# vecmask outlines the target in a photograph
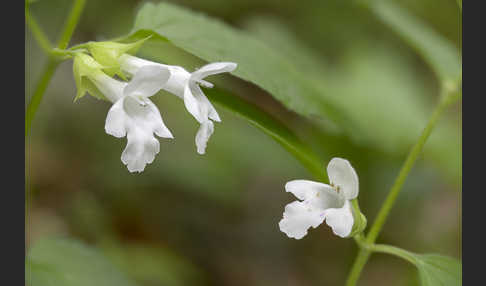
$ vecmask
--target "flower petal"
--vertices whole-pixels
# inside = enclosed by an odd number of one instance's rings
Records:
[[[168,68],[161,65],[150,65],[139,68],[138,70],[130,81],[124,89],[124,96],[150,97],[155,94],[164,87],[170,76],[170,72]]]
[[[108,114],[105,125],[105,129],[108,134],[118,137],[127,137],[127,145],[122,154],[121,159],[130,172],[139,172],[143,171],[146,165],[152,163],[156,155],[160,150],[160,145],[158,140],[154,137],[154,133],[161,137],[173,138],[171,133],[165,125],[157,108],[149,99],[143,99],[144,104],[141,105],[136,99],[131,96],[127,96],[120,99],[113,105]]]
[[[105,123],[105,131],[106,133],[118,138],[126,137],[125,117],[126,115],[123,109],[123,100],[119,100],[113,104],[108,113]]]
[[[91,79],[95,85],[105,98],[114,103],[123,97],[123,91],[127,84],[127,83],[112,78],[102,72],[98,72]]]
[[[332,229],[333,233],[341,237],[347,237],[351,233],[354,222],[350,201],[345,201],[343,208],[333,208],[325,210],[325,214],[326,222]]]
[[[344,198],[339,194],[329,185],[317,182],[306,180],[294,180],[286,183],[285,188],[287,192],[291,192],[293,194],[299,199],[305,201],[306,204],[311,204],[315,208],[323,210],[330,208],[341,208],[344,204]]]
[[[189,85],[186,85],[184,89],[184,94],[183,101],[184,99],[184,104],[188,112],[200,123],[204,122],[206,120],[201,113],[200,106],[199,102],[193,94]]]
[[[221,122],[219,115],[214,107],[197,84],[191,84],[192,90],[193,90],[193,94],[196,98],[199,101],[200,105],[205,105],[207,109],[209,118],[217,122]]]
[[[127,145],[122,154],[121,159],[122,161],[127,167],[130,172],[142,172],[147,164],[152,163],[155,157],[155,155],[159,153],[160,149],[159,141],[152,136],[147,136],[147,134],[136,132],[129,132],[127,138]]]
[[[339,187],[339,191],[343,193],[344,197],[348,200],[354,199],[358,196],[359,190],[359,182],[358,177],[354,169],[349,162],[350,161],[340,158],[333,158],[328,165],[327,170],[331,183],[338,187]]]
[[[308,230],[311,226],[315,228],[323,222],[324,218],[323,212],[319,210],[314,209],[302,202],[296,201],[286,205],[285,210],[283,214],[283,219],[279,223],[280,230],[285,233],[290,238],[300,239],[306,235]]]
[[[158,63],[150,61],[140,58],[127,54],[124,54],[119,57],[119,61],[121,69],[126,72],[132,75],[132,76],[136,74],[139,69],[144,66],[153,65],[159,65]]]
[[[228,62],[214,62],[216,63],[211,63],[206,65],[195,71],[191,74],[191,80],[197,81],[202,79],[210,75],[217,74],[225,72],[230,72],[236,69],[237,65],[236,63]]]
[[[152,134],[152,132],[160,137],[167,138],[173,138],[173,135],[164,123],[161,115],[157,107],[152,101],[147,98],[143,99],[144,104],[140,104],[138,100],[130,96],[126,96],[128,97],[124,97],[124,110],[129,117],[131,121],[132,125],[134,125],[138,128],[144,129],[148,133]]]
[[[206,122],[201,123],[200,127],[196,135],[195,140],[197,148],[197,152],[200,154],[205,154],[205,150],[207,145],[207,142],[214,131],[214,125],[212,121],[208,120],[204,121]]]

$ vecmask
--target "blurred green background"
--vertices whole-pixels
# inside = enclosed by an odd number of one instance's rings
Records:
[[[176,140],[161,140],[161,152],[142,174],[130,174],[119,159],[126,142],[104,133],[104,123],[110,104],[88,97],[72,103],[76,92],[72,72],[72,61],[60,65],[51,82],[33,123],[31,136],[26,144],[26,172],[32,198],[28,205],[27,249],[39,239],[52,236],[65,236],[80,240],[97,248],[124,273],[140,285],[342,285],[358,248],[352,240],[337,238],[325,224],[313,230],[302,240],[289,239],[277,228],[285,205],[296,199],[284,191],[284,183],[293,179],[312,179],[311,175],[279,145],[245,121],[217,106],[223,122],[216,125],[205,156],[197,155],[193,140],[199,124],[187,113],[180,99],[164,93],[153,98]],[[265,39],[290,56],[302,57],[302,61],[319,61],[327,72],[334,75],[336,88],[346,86],[345,93],[379,93],[410,92],[432,106],[437,99],[437,81],[430,70],[402,40],[354,1],[331,0],[325,1],[228,0],[182,1],[171,2],[203,12]],[[461,258],[461,180],[462,176],[461,105],[452,108],[441,122],[454,135],[444,150],[426,150],[409,177],[379,240],[419,253],[434,252]],[[401,141],[391,142],[382,150],[340,136],[331,149],[317,139],[312,143],[326,157],[340,156],[350,159],[360,178],[360,203],[363,213],[372,221],[402,163],[409,145]],[[105,40],[125,35],[130,31],[137,11],[144,1],[115,0],[89,1],[70,45],[93,40]],[[454,0],[405,0],[396,2],[427,23],[460,49],[461,27],[460,13]],[[360,285],[418,285],[414,267],[394,257],[377,254],[372,257],[363,274]],[[263,109],[270,112],[306,139],[314,135],[311,122],[287,110],[263,91],[247,83],[232,78],[225,83],[225,88],[234,89]],[[31,4],[31,11],[53,42],[56,38],[73,2],[66,0],[42,0]],[[47,59],[26,29],[26,103]],[[148,54],[151,48],[165,48],[168,56],[179,57],[182,65],[191,68],[191,59],[185,58],[172,47],[148,47],[139,54]],[[266,25],[259,25],[263,21],[272,23],[298,43],[298,48],[288,43]],[[424,107],[423,113],[426,117],[430,107]],[[408,119],[403,117],[403,126],[407,126]],[[406,144],[395,150],[395,145]]]

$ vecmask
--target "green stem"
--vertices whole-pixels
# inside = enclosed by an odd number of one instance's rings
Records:
[[[411,150],[399,174],[390,190],[388,195],[379,212],[367,236],[366,241],[369,243],[374,243],[382,228],[401,190],[404,183],[414,164],[421,152],[427,140],[432,132],[442,113],[443,113],[447,106],[454,102],[449,98],[449,94],[448,94],[441,97],[439,103],[430,118],[418,141]]]
[[[459,86],[459,83],[452,88],[444,88],[439,102],[431,116],[425,128],[422,132],[417,142],[412,148],[397,177],[374,222],[371,227],[369,232],[365,239],[365,245],[373,245],[377,238],[395,202],[401,190],[404,183],[414,164],[421,152],[426,142],[433,130],[439,118],[446,108],[448,106],[460,98],[462,97],[462,93],[456,91]],[[355,286],[362,271],[371,253],[370,247],[364,247],[360,243],[360,249],[351,270],[346,283],[347,286]]]
[[[399,257],[413,264],[417,264],[417,260],[414,254],[410,252],[400,248],[389,245],[379,244],[374,244],[369,246],[369,249],[374,252],[377,252],[389,254]]]
[[[30,132],[31,124],[37,110],[43,97],[43,95],[59,63],[53,59],[49,59],[48,63],[47,63],[42,72],[42,76],[39,80],[37,84],[33,95],[31,101],[30,101],[26,111],[25,126],[25,136],[27,137]]]
[[[30,132],[31,124],[42,99],[45,91],[59,63],[59,61],[50,56],[48,62],[43,70],[42,75],[36,86],[34,93],[26,111],[25,128],[25,136],[27,137]],[[57,45],[58,49],[63,50],[66,48],[76,27],[85,5],[86,0],[76,0],[66,22]],[[48,54],[51,55],[53,51],[44,34],[31,16],[27,9],[26,11],[26,21],[34,36],[39,43]]]
[[[46,54],[50,54],[52,47],[50,42],[40,27],[37,22],[30,13],[26,5],[25,14],[26,22],[34,38],[39,45]]]
[[[86,0],[75,0],[75,2],[68,17],[66,22],[65,22],[63,31],[59,40],[57,46],[60,49],[66,49],[72,36],[75,29],[78,23],[86,2]]]
[[[371,253],[370,250],[364,248],[360,248],[360,249],[349,274],[345,285],[348,286],[352,286],[356,285],[362,271]]]

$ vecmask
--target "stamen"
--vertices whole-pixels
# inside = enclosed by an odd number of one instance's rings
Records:
[[[330,181],[330,186],[335,190],[336,190],[337,193],[341,192],[340,191],[340,187],[338,184],[337,186],[335,185],[331,182]]]
[[[133,98],[137,101],[139,105],[143,107],[147,106],[147,104],[144,100],[137,96],[133,96]]]

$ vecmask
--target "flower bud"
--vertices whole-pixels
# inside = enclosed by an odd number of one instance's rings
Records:
[[[357,198],[351,201],[354,223],[351,232],[348,237],[352,237],[357,235],[363,232],[366,227],[367,223],[367,220],[363,213],[361,213],[358,202]]]
[[[150,36],[135,42],[129,43],[121,43],[109,41],[99,42],[90,42],[86,44],[87,48],[95,60],[104,66],[103,71],[107,74],[112,77],[116,75],[126,81],[126,76],[121,70],[119,61],[119,57],[126,53],[131,54],[135,54],[145,41],[150,38]]]
[[[81,52],[77,52],[79,53],[75,53],[73,61],[73,72],[75,81],[77,88],[77,95],[76,93],[75,101],[84,96],[87,91],[93,96],[99,99],[107,100],[99,90],[98,90],[92,81],[92,79],[101,74],[103,74],[103,66],[95,60],[90,56]]]

